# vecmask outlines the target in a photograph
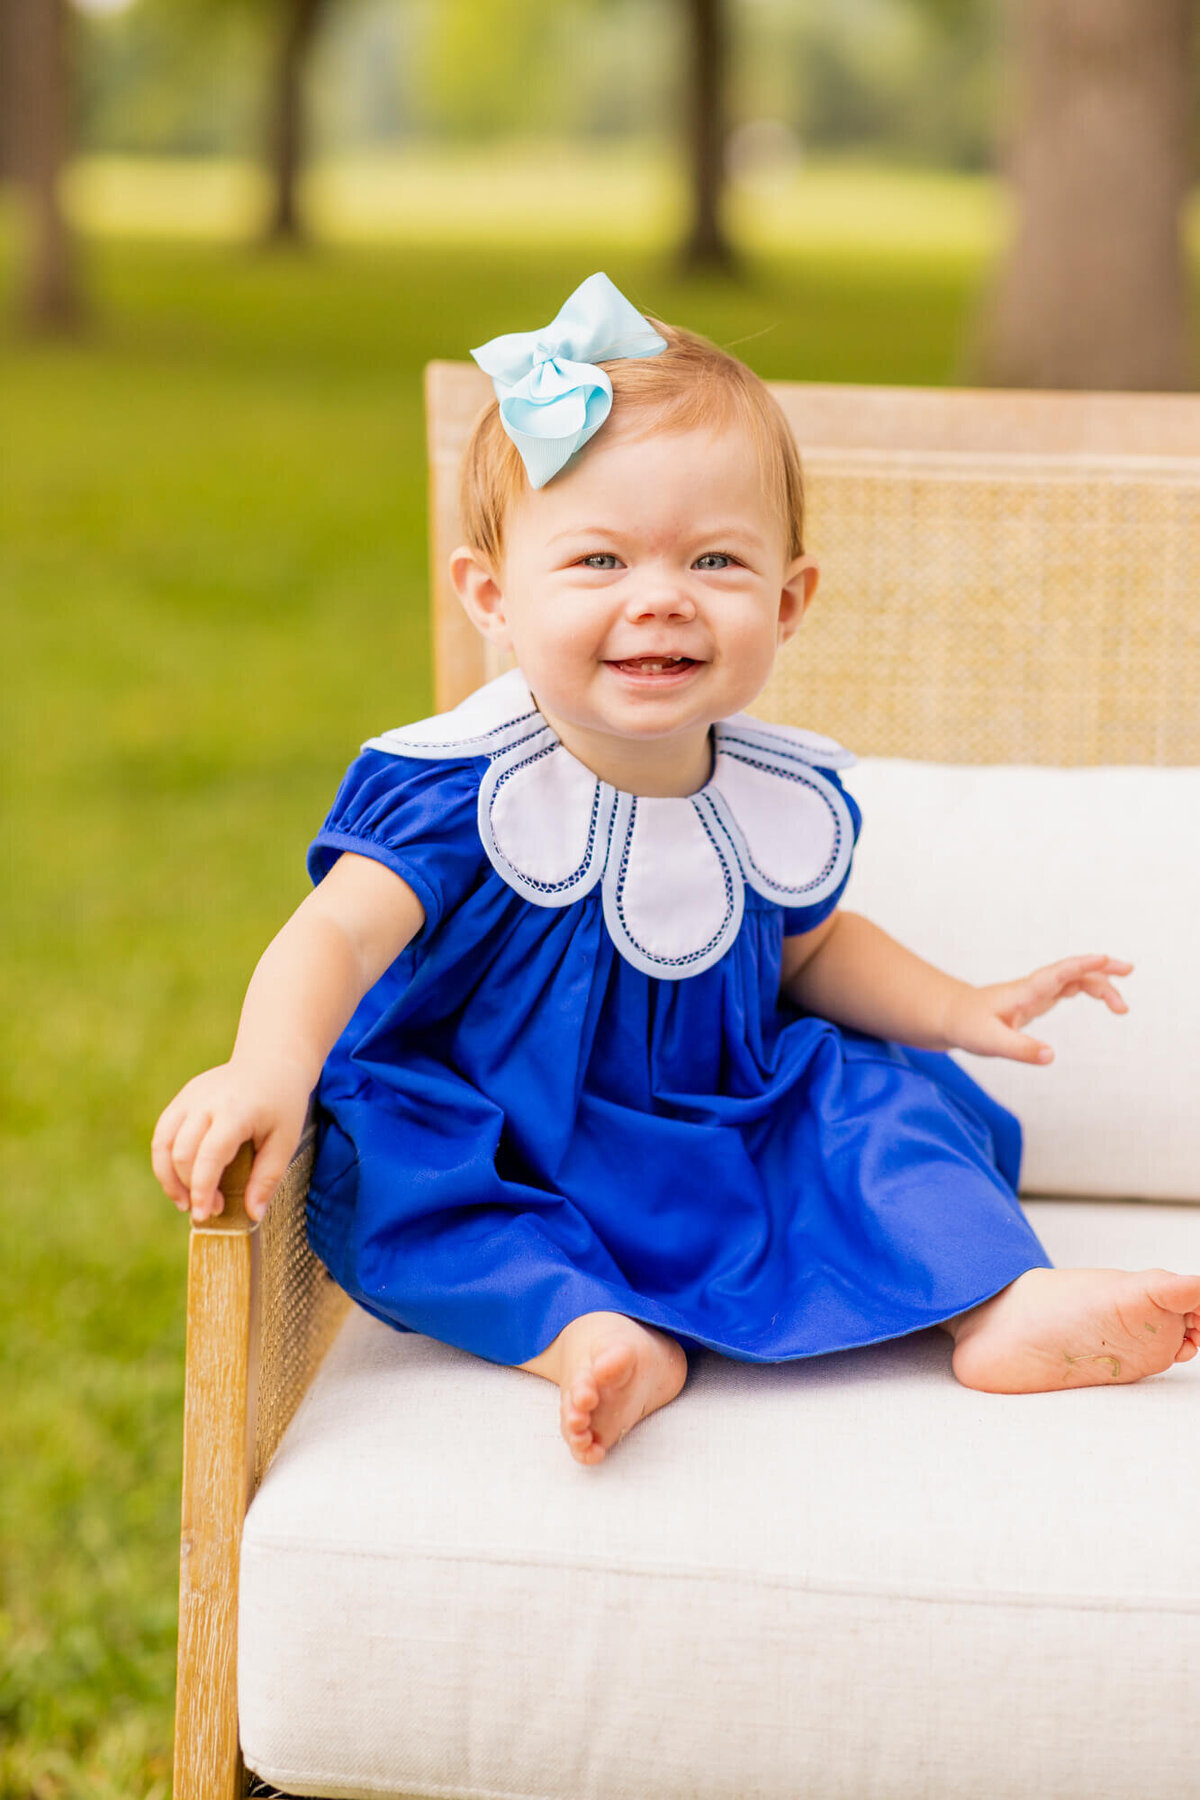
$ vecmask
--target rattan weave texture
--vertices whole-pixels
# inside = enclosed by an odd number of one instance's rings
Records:
[[[350,1302],[308,1247],[305,1228],[306,1196],[315,1147],[315,1127],[310,1120],[302,1142],[274,1196],[259,1233],[257,1360],[253,1477],[256,1489],[319,1363],[335,1337]]]
[[[1200,756],[1200,446],[1195,459],[812,452],[805,458],[811,550],[822,567],[822,584],[800,630],[779,657],[771,680],[752,708],[761,717],[802,723],[837,738],[858,753],[952,763],[1197,764]]]

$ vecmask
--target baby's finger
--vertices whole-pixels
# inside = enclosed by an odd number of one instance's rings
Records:
[[[1015,1041],[1006,1054],[1015,1060],[1038,1065],[1047,1065],[1054,1060],[1054,1049],[1047,1043],[1022,1034],[1015,1034]]]
[[[1076,984],[1075,991],[1085,982],[1098,976],[1124,976],[1132,973],[1134,965],[1128,961],[1097,953],[1084,956],[1065,959],[1038,972],[1034,979],[1044,976],[1054,977],[1059,985]]]
[[[205,1109],[188,1113],[176,1132],[171,1150],[172,1162],[178,1176],[190,1195],[192,1182],[192,1165],[199,1146],[211,1125],[211,1113]]]
[[[248,1216],[253,1220],[259,1220],[264,1216],[274,1193],[290,1162],[295,1146],[279,1129],[270,1132],[258,1150],[245,1193],[245,1205]]]
[[[1059,1001],[1069,999],[1081,993],[1085,993],[1095,998],[1104,1000],[1112,1010],[1120,1012],[1128,1011],[1128,1006],[1122,994],[1112,985],[1104,971],[1098,971],[1068,982],[1056,997]]]
[[[187,1115],[188,1106],[179,1094],[163,1109],[156,1122],[152,1136],[152,1143],[170,1145],[179,1126]]]
[[[1129,1010],[1128,1004],[1121,993],[1103,976],[1085,978],[1081,985],[1082,989],[1092,997],[1103,1000],[1113,1011],[1123,1013]]]
[[[200,1146],[193,1165],[190,1186],[193,1219],[204,1218],[220,1214],[224,1207],[224,1198],[220,1191],[219,1183],[222,1175],[249,1133],[244,1124],[236,1121],[231,1125],[213,1126]]]
[[[1055,1055],[1051,1046],[1018,1030],[1010,1028],[997,1018],[996,1022],[997,1030],[994,1048],[989,1048],[987,1053],[1004,1056],[1010,1059],[1033,1064],[1049,1064]]]
[[[1086,975],[1104,971],[1110,959],[1104,954],[1094,953],[1064,959],[1035,971],[1029,978],[1043,994],[1057,992]]]
[[[1114,1011],[1128,1011],[1123,999],[1108,979],[1109,974],[1128,971],[1133,966],[1102,956],[1068,959],[1040,970],[1028,978],[1025,985],[1026,1001],[1013,1010],[1019,1015],[1014,1022],[1022,1023],[1047,1011],[1056,1004],[1085,992],[1106,1000]]]
[[[974,1021],[971,1030],[958,1040],[959,1047],[975,1053],[1034,1063],[1048,1062],[1054,1057],[1050,1046],[1024,1033],[1018,1026],[1007,1022],[1014,1015],[1001,1003],[998,1010]],[[1018,1012],[1015,1017],[1023,1023]]]
[[[154,1173],[169,1198],[181,1212],[189,1209],[190,1197],[187,1189],[176,1172],[171,1154],[171,1137],[161,1136],[157,1132],[151,1143],[151,1160]]]

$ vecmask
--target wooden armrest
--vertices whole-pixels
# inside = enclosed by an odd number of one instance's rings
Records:
[[[236,1709],[236,1638],[238,1568],[244,1511],[344,1316],[348,1301],[307,1246],[304,1209],[316,1139],[312,1116],[260,1227],[245,1213],[244,1194],[253,1158],[253,1146],[244,1144],[222,1177],[223,1212],[191,1229],[188,1277],[179,1635],[173,1796],[177,1800],[234,1800],[244,1792]]]

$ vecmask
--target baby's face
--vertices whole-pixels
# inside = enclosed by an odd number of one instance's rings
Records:
[[[697,769],[710,724],[750,704],[768,677],[777,648],[795,630],[817,579],[810,558],[789,559],[783,524],[766,502],[754,445],[744,433],[675,432],[631,440],[606,425],[572,468],[519,501],[506,521],[506,549],[492,586],[455,577],[473,616],[494,641],[513,651],[542,711],[566,743],[593,765],[618,751],[609,739],[641,740],[649,764]]]

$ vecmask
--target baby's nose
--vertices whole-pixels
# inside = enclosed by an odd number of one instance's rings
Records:
[[[665,572],[654,574],[648,573],[629,597],[629,614],[634,617],[653,616],[692,618],[695,614],[695,604],[684,582]]]

